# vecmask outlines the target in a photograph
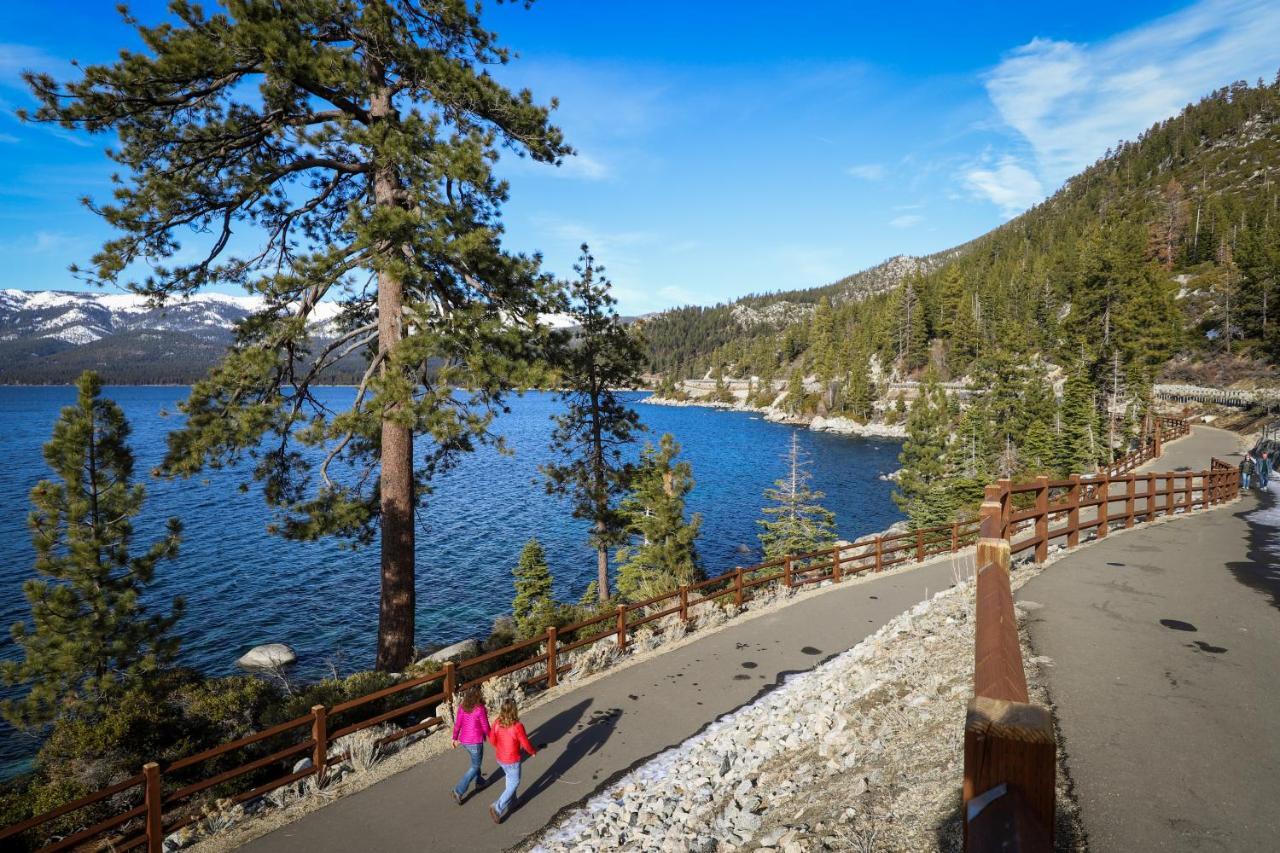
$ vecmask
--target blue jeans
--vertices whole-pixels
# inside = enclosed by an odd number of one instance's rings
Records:
[[[455,787],[454,791],[460,797],[464,795],[473,782],[479,783],[481,776],[481,768],[484,746],[483,742],[475,744],[460,744],[469,754],[471,763],[469,768]]]
[[[499,763],[504,773],[505,779],[505,788],[500,798],[495,804],[495,809],[499,815],[504,817],[515,799],[520,780],[521,770],[521,765],[519,761],[509,764]]]
[[[1261,489],[1268,489],[1269,475],[1270,471],[1266,468],[1261,468],[1258,473]]]

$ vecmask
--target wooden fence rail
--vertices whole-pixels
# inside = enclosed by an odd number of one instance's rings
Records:
[[[965,849],[974,853],[1053,850],[1056,770],[1056,747],[1049,712],[1029,701],[1009,572],[1012,557],[1027,551],[1035,562],[1046,560],[1053,540],[1074,548],[1086,533],[1103,539],[1113,526],[1129,528],[1158,518],[1187,513],[1233,499],[1239,492],[1239,470],[1227,461],[1213,458],[1207,469],[1198,472],[1128,473],[1142,461],[1158,456],[1164,442],[1189,432],[1186,422],[1160,418],[1148,444],[1098,474],[1053,481],[1045,477],[1016,485],[1004,479],[987,488],[980,514],[980,534],[976,555],[974,696],[968,705],[965,722],[963,799]]]
[[[225,794],[232,802],[242,802],[312,776],[323,780],[327,767],[346,759],[346,748],[333,752],[335,741],[370,727],[393,723],[393,730],[379,739],[381,745],[446,725],[446,708],[462,688],[525,671],[524,687],[554,687],[572,664],[567,653],[609,639],[623,652],[637,629],[667,615],[690,621],[698,607],[741,607],[763,587],[774,585],[796,588],[828,581],[838,584],[848,578],[979,546],[979,593],[991,585],[981,579],[1000,575],[986,570],[993,559],[987,539],[1001,539],[1008,554],[1034,548],[1041,559],[1050,540],[1063,537],[1074,546],[1081,531],[1097,528],[1102,536],[1110,520],[1121,519],[1130,527],[1136,521],[1227,498],[1235,468],[1216,459],[1205,483],[1195,490],[1188,481],[1179,492],[1168,478],[1193,475],[1165,475],[1163,490],[1142,476],[1086,478],[1012,485],[1004,481],[988,489],[998,489],[999,527],[992,533],[993,515],[891,535],[868,536],[835,547],[743,567],[586,619],[466,660],[444,664],[443,669],[328,707],[319,704],[301,717],[169,763],[147,762],[139,775],[0,830],[0,848],[16,843],[21,835],[30,843],[44,825],[92,806],[111,805],[120,811],[91,825],[78,826],[66,836],[34,840],[42,853],[98,842],[119,851],[145,847],[148,853],[161,851],[166,836],[202,818],[195,796],[217,786],[222,793],[241,779],[248,789]],[[1187,432],[1186,422],[1160,418],[1137,454],[1150,458],[1162,442]],[[1080,520],[1080,509],[1123,502],[1126,510],[1101,520]],[[1185,496],[1161,507],[1152,505],[1148,497],[1176,494]],[[1032,494],[1036,509],[1014,512],[1014,502]],[[236,759],[235,754],[252,747],[267,754]],[[1005,596],[997,588],[995,602],[1002,609]],[[215,766],[203,776],[195,771],[209,763]],[[1126,494],[1107,490],[1123,482]]]

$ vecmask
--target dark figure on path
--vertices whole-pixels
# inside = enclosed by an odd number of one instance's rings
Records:
[[[498,801],[488,808],[494,823],[500,823],[507,816],[515,802],[521,774],[521,749],[531,758],[537,753],[528,739],[524,726],[519,720],[516,702],[510,698],[503,702],[497,719],[490,733],[490,741],[494,746],[497,760],[505,776],[505,788]]]
[[[480,790],[484,785],[481,767],[485,740],[490,735],[490,728],[487,712],[479,686],[472,685],[463,692],[460,706],[455,716],[453,731],[453,747],[462,746],[470,755],[470,766],[453,790],[452,794],[456,802],[461,805],[469,787],[475,781],[476,791]]]
[[[1268,451],[1263,451],[1257,465],[1257,473],[1260,488],[1264,490],[1268,488],[1269,477],[1271,466],[1271,462]]]
[[[1239,470],[1241,485],[1241,489],[1249,489],[1252,476],[1254,470],[1254,464],[1252,452],[1246,454],[1239,466]]]

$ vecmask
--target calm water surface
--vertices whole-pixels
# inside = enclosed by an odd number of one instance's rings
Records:
[[[225,470],[178,482],[145,478],[149,497],[136,526],[137,552],[160,535],[165,517],[177,514],[186,526],[180,557],[159,567],[151,595],[162,600],[183,594],[189,607],[179,627],[183,635],[182,662],[216,675],[234,672],[235,658],[262,642],[286,641],[299,653],[298,675],[306,679],[327,673],[331,662],[344,672],[372,666],[378,607],[378,557],[376,548],[351,552],[332,542],[296,543],[267,534],[268,512],[258,492],[241,493],[239,472]],[[535,535],[544,543],[560,598],[576,600],[595,574],[595,557],[585,544],[586,524],[571,518],[566,504],[545,494],[536,470],[548,457],[549,418],[560,408],[549,394],[531,394],[512,402],[512,411],[496,423],[515,455],[482,449],[439,478],[426,509],[420,512],[417,545],[417,644],[447,643],[486,632],[495,617],[507,612],[512,595],[511,570],[525,541]],[[638,405],[653,442],[665,431],[676,436],[697,480],[688,507],[704,517],[699,548],[708,573],[759,560],[756,522],[763,502],[761,492],[785,472],[783,456],[794,428],[770,423],[744,412]],[[0,476],[0,617],[5,626],[28,615],[20,584],[32,574],[33,553],[26,526],[30,487],[49,474],[40,453],[62,406],[74,402],[74,389],[66,387],[0,388],[0,433],[6,453]],[[802,446],[811,454],[815,486],[828,494],[824,504],[835,513],[840,536],[850,539],[883,528],[902,517],[890,499],[892,484],[877,477],[898,467],[896,441],[849,438],[799,430]],[[177,424],[173,413],[187,389],[174,387],[111,387],[104,393],[121,404],[134,429],[131,440],[140,476],[151,470],[163,456],[166,433]],[[36,744],[0,722],[0,776],[20,767]],[[350,388],[321,389],[326,401],[341,408],[353,396]],[[0,656],[13,657],[17,650],[4,631]]]

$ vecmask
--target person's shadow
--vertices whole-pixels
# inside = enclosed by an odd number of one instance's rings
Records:
[[[549,788],[582,759],[598,751],[615,731],[622,712],[618,707],[595,712],[571,738],[552,764],[527,788],[518,794],[516,808],[531,800]],[[570,731],[586,711],[592,700],[588,699],[563,712],[536,729],[530,739],[541,752],[546,742],[558,740]]]
[[[588,698],[562,711],[540,725],[529,734],[529,740],[540,753],[549,743],[558,741],[568,735],[583,717],[593,700]],[[483,787],[487,788],[494,784],[504,783],[504,774],[500,766],[486,777],[482,773]],[[526,795],[522,792],[517,799],[524,799]]]

